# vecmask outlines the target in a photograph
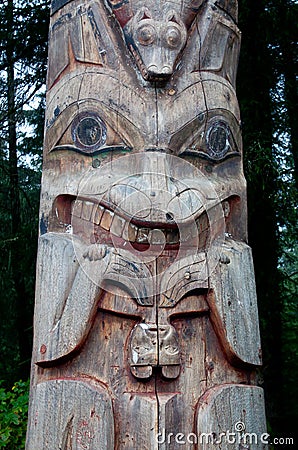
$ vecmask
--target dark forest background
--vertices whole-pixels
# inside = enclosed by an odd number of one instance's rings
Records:
[[[298,424],[298,357],[297,331],[298,327],[298,226],[298,185],[297,44],[298,2],[294,0],[239,0],[239,25],[242,32],[242,47],[238,73],[237,89],[242,115],[245,162],[245,172],[248,184],[249,242],[253,250],[258,296],[264,366],[260,374],[260,382],[265,389],[267,414],[269,431],[278,436],[292,436]],[[3,389],[10,390],[17,380],[28,380],[30,367],[35,273],[42,146],[49,9],[49,0],[2,0],[0,7],[0,274],[0,377]]]

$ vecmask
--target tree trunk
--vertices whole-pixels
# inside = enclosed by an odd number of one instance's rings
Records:
[[[275,204],[277,185],[277,175],[272,150],[272,141],[273,131],[271,91],[275,84],[273,65],[269,51],[268,32],[266,25],[269,19],[266,10],[266,1],[256,1],[249,0],[242,2],[243,12],[241,16],[242,40],[242,50],[240,59],[238,93],[242,113],[245,162],[245,166],[248,179],[248,229],[249,239],[253,252],[259,305],[261,321],[261,333],[263,337],[264,373],[268,418],[275,421],[280,419],[280,407],[283,403],[281,395],[282,376],[281,337],[281,303],[279,289],[277,225],[275,209]]]
[[[26,304],[27,299],[24,279],[24,275],[21,270],[20,265],[21,256],[20,255],[20,227],[21,223],[19,182],[18,169],[17,140],[17,124],[15,98],[16,93],[15,84],[14,48],[15,44],[14,33],[14,4],[13,0],[9,0],[7,8],[7,27],[8,31],[7,36],[6,54],[7,62],[7,93],[8,115],[8,140],[9,162],[9,180],[11,227],[11,233],[12,237],[11,244],[11,269],[14,286],[16,328],[16,332],[18,336],[19,358],[20,363],[19,372],[19,377],[26,379],[30,365],[29,361],[30,355],[30,344],[26,330],[28,327]]]
[[[284,75],[284,81],[285,103],[287,113],[290,139],[290,149],[292,153],[294,165],[294,178],[297,190],[298,188],[298,125],[297,106],[298,102],[297,81],[297,52],[295,38],[295,31],[297,26],[294,5],[291,5],[287,2],[282,2],[278,7],[279,24],[282,24],[284,31],[279,36],[279,40],[282,56],[282,66],[280,70]]]

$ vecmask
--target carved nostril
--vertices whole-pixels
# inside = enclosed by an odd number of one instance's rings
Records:
[[[162,69],[162,74],[166,75],[170,75],[172,74],[172,70],[171,67],[167,66],[164,66]]]
[[[166,215],[166,220],[169,222],[174,222],[174,214],[171,212],[167,212]]]
[[[157,65],[152,64],[148,66],[148,71],[157,74],[155,73],[159,73],[159,69]]]

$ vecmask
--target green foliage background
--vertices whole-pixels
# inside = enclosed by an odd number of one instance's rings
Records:
[[[20,381],[14,384],[10,390],[0,387],[0,449],[5,448],[11,450],[19,450],[24,448],[26,432],[28,407],[29,385],[29,381],[26,382]]]

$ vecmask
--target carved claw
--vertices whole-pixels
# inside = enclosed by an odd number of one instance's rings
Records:
[[[151,377],[153,372],[153,370],[151,366],[131,366],[131,371],[134,377],[141,379],[146,379]]]
[[[163,366],[162,369],[162,374],[164,377],[165,378],[170,379],[174,379],[178,377],[180,373],[180,365],[173,365],[171,366]]]
[[[88,259],[91,261],[97,261],[102,259],[106,256],[107,252],[107,246],[106,246],[102,244],[91,244],[86,250],[83,255],[83,257]]]

